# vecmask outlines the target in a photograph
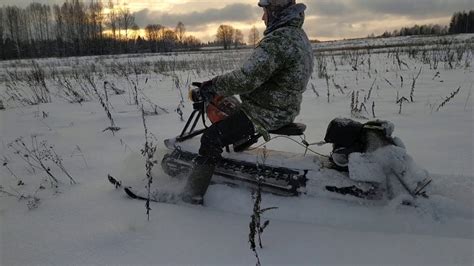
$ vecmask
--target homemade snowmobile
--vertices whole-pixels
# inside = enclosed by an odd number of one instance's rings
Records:
[[[402,166],[400,171],[387,171],[386,167],[377,166],[372,157],[363,157],[385,147],[404,147],[400,140],[391,136],[394,124],[386,121],[373,121],[363,124],[349,119],[337,118],[330,122],[327,130],[324,143],[333,144],[333,150],[329,156],[316,153],[305,139],[304,135],[306,125],[298,123],[292,123],[277,130],[269,131],[273,139],[278,138],[290,138],[305,151],[300,154],[271,150],[259,146],[251,148],[262,136],[258,133],[248,139],[244,139],[227,147],[222,159],[217,165],[212,182],[228,184],[232,186],[248,186],[254,188],[259,186],[264,191],[284,196],[296,196],[303,194],[343,197],[349,196],[370,200],[389,200],[397,195],[396,190],[400,188],[413,197],[426,196],[425,188],[431,181],[426,172],[416,178],[408,177],[409,168]],[[214,123],[226,117],[239,108],[240,102],[234,97],[216,97],[209,102],[198,100],[193,103],[193,110],[182,131],[177,137],[165,140],[165,144],[169,151],[162,160],[161,165],[166,174],[175,177],[186,176],[193,166],[193,159],[197,157],[200,143],[197,137],[206,130],[206,120]],[[204,127],[196,129],[201,122]],[[200,86],[197,82],[193,86]]]

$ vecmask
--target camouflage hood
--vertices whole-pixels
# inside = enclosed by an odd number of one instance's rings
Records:
[[[272,19],[264,33],[266,35],[273,31],[277,29],[285,26],[302,27],[305,18],[304,11],[306,10],[306,6],[300,3],[300,4],[293,5],[285,9],[278,14],[277,17],[273,18]]]
[[[276,20],[269,26],[263,38],[253,52],[241,67],[229,73],[215,77],[211,89],[216,93],[223,96],[240,95],[242,102],[241,108],[252,121],[260,133],[268,140],[268,135],[267,131],[277,129],[292,122],[299,113],[302,100],[302,95],[305,90],[313,70],[313,56],[311,44],[306,34],[301,27],[304,21],[304,11],[306,7],[300,3],[282,11]]]

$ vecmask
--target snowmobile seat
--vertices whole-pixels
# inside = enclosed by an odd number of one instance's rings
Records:
[[[303,135],[306,129],[306,125],[301,123],[290,123],[278,129],[269,131],[270,134],[282,135],[291,136],[296,136]]]

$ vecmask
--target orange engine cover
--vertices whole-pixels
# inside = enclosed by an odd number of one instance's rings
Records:
[[[240,102],[236,97],[232,96],[228,97],[220,96],[215,96],[209,104],[208,104],[206,112],[209,119],[213,124],[218,122],[224,119],[238,110],[240,106]]]

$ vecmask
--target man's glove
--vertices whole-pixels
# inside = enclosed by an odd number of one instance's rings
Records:
[[[212,85],[213,83],[212,80],[210,80],[200,83],[198,82],[193,82],[192,85],[198,87],[193,89],[190,92],[190,99],[194,102],[198,102],[202,101],[209,102],[212,100],[215,95],[215,94],[212,90]]]

